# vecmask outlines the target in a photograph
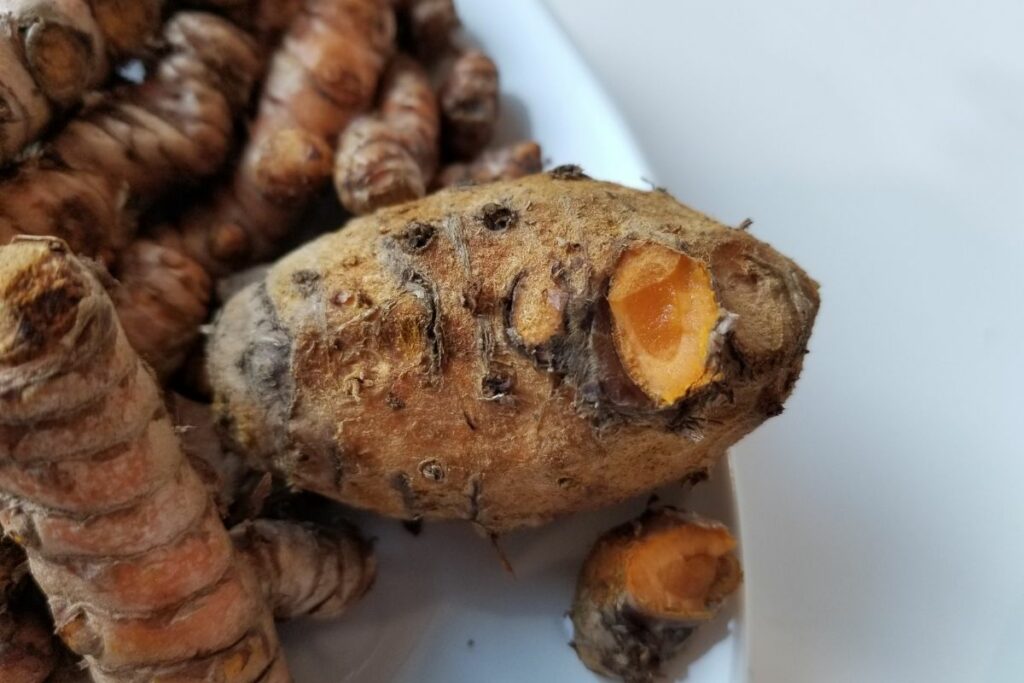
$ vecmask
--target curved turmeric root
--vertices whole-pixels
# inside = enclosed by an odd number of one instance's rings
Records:
[[[434,185],[437,189],[449,187],[476,185],[503,180],[513,180],[542,171],[542,157],[540,145],[533,141],[523,141],[491,150],[485,151],[478,157],[468,162],[450,164],[442,168],[435,179]]]
[[[440,127],[438,103],[426,72],[408,56],[398,55],[392,61],[382,81],[377,112],[373,115],[361,117],[346,128],[340,139],[335,168],[335,183],[341,202],[350,212],[358,215],[371,212],[379,208],[424,196],[437,167]]]
[[[376,565],[371,545],[361,538],[354,528],[347,525],[336,526],[329,529],[296,522],[260,519],[238,525],[230,531],[235,546],[254,568],[264,589],[265,596],[277,619],[289,619],[306,616],[324,619],[336,617],[367,592],[372,585],[376,575]]]
[[[575,630],[574,647],[583,662],[593,671],[635,683],[647,683],[659,675],[660,664],[678,653],[686,640],[701,624],[713,618],[723,601],[739,587],[742,575],[739,563],[733,552],[736,542],[724,525],[669,509],[647,512],[638,519],[611,530],[599,539],[583,565],[571,614]]]
[[[206,203],[185,215],[176,228],[162,231],[160,240],[185,252],[213,275],[220,275],[272,255],[309,198],[329,179],[336,138],[354,117],[370,106],[381,73],[394,45],[394,15],[384,0],[309,0],[292,24],[272,60],[263,90],[260,107],[234,177]]]
[[[160,25],[162,0],[7,0],[0,16],[0,164],[6,163],[45,130],[56,112],[80,103],[85,93],[100,86],[108,77],[113,63],[140,52]]]
[[[183,456],[154,379],[128,345],[110,302],[95,274],[57,239],[22,239],[0,249],[0,488],[3,492],[0,526],[28,552],[30,571],[48,599],[60,637],[77,654],[84,657],[96,682],[153,680],[224,681],[288,680],[286,672],[271,680],[268,673],[284,665],[273,623],[252,570],[234,554],[229,538],[203,486]]]
[[[0,208],[0,245],[19,234],[54,235],[66,240],[76,252],[108,261],[134,236],[134,213],[180,179],[213,173],[227,156],[232,136],[234,114],[243,108],[261,67],[254,41],[228,21],[203,13],[180,13],[169,21],[163,34],[169,49],[146,82],[122,88],[75,119],[35,158],[23,163],[12,176],[0,181],[0,192],[5,198]]]

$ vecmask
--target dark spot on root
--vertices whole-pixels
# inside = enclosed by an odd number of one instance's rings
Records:
[[[298,270],[293,273],[291,277],[292,282],[303,297],[311,296],[317,289],[320,279],[320,275],[314,271],[308,270]]]
[[[556,179],[565,180],[571,180],[588,179],[589,177],[585,174],[580,166],[573,164],[567,164],[556,167],[549,172],[550,176]]]
[[[434,226],[420,222],[411,222],[403,232],[396,237],[396,240],[403,251],[410,254],[414,254],[422,252],[427,249],[432,242],[436,233],[436,229]]]
[[[557,479],[557,484],[560,488],[568,490],[576,486],[576,483],[574,479],[570,477],[561,477]]]
[[[494,372],[484,377],[481,384],[482,395],[485,400],[498,400],[508,396],[511,392],[514,384],[514,379],[510,374]]]
[[[401,398],[392,392],[390,392],[386,395],[385,400],[386,404],[393,410],[400,410],[405,408],[406,404]]]
[[[482,210],[482,218],[484,226],[489,230],[493,232],[500,232],[508,230],[515,226],[518,221],[518,214],[514,210],[496,203],[491,203],[484,206]]]
[[[420,463],[419,469],[423,477],[434,482],[442,482],[445,478],[445,471],[442,465],[435,459],[428,459]]]
[[[463,411],[463,416],[467,425],[471,431],[476,431],[477,427],[474,421],[469,414],[465,411]]]

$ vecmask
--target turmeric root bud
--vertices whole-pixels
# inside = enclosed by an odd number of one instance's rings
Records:
[[[736,541],[722,524],[666,508],[646,513],[638,519],[616,528],[600,538],[583,566],[571,615],[575,630],[574,647],[583,662],[594,671],[638,683],[650,682],[658,674],[661,663],[678,653],[685,641],[699,625],[713,618],[724,600],[738,588],[743,574],[734,552]]]
[[[244,523],[232,529],[231,534],[236,548],[256,570],[267,600],[277,619],[289,619],[306,616],[328,619],[339,615],[368,591],[376,577],[376,565],[371,546],[351,527],[344,525],[329,529],[293,522],[262,519]]]
[[[622,254],[612,276],[608,295],[616,350],[624,368],[631,379],[649,398],[662,405],[669,405],[712,380],[714,374],[709,368],[709,356],[714,347],[713,338],[721,316],[708,268],[695,259],[661,245],[647,244],[629,249]]]

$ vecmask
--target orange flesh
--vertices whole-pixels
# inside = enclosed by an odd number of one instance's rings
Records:
[[[731,552],[736,542],[725,528],[706,527],[690,524],[653,533],[640,540],[629,553],[626,569],[626,588],[634,605],[645,613],[679,619],[707,619],[713,616],[712,607],[738,586],[740,575],[738,564]]]
[[[645,245],[628,250],[620,259],[612,279],[608,297],[613,319],[613,331],[617,352],[630,378],[650,397],[663,404],[672,404],[690,390],[711,380],[707,367],[711,335],[719,320],[719,310],[708,269],[701,263],[681,253],[659,245]]]

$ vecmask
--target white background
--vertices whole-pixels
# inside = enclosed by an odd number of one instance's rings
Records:
[[[802,263],[822,284],[823,305],[804,376],[785,413],[734,450],[747,577],[745,608],[750,679],[757,682],[1024,681],[1024,328],[1024,3],[1019,0],[773,0],[546,0],[625,115],[649,158],[657,181],[683,200],[726,221],[755,220],[753,231]]]

